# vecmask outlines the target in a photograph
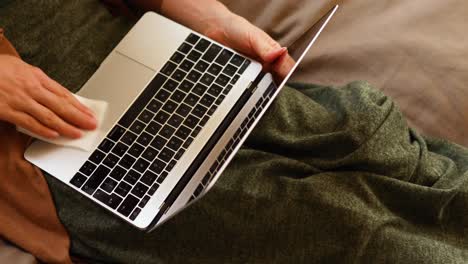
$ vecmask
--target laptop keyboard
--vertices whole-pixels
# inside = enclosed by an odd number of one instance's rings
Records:
[[[253,109],[249,113],[228,143],[222,151],[207,173],[192,194],[187,204],[189,203],[202,194],[205,190],[226,161],[233,152],[254,122],[259,116],[262,111],[270,101],[276,90],[273,83],[264,93],[262,97],[258,101]]]
[[[188,148],[251,62],[247,59],[192,33],[178,49],[122,117],[79,170],[70,183],[124,216],[134,220]]]

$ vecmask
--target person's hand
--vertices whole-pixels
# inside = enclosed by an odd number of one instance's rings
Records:
[[[81,135],[79,128],[84,129],[91,130],[96,128],[97,122],[92,111],[83,105],[65,88],[50,78],[38,68],[30,65],[15,57],[6,55],[0,55],[0,120],[14,124],[24,128],[40,136],[48,138],[54,138],[60,135],[72,138],[79,138]]]
[[[287,75],[294,65],[294,61],[289,55],[286,49],[282,47],[265,32],[240,16],[233,13],[217,0],[133,0],[132,2],[144,10],[156,10],[161,5],[161,13],[217,41],[257,60],[263,63],[264,67],[268,70],[274,73],[277,80],[282,80]]]
[[[207,28],[204,34],[209,37],[263,63],[266,70],[273,72],[277,80],[282,81],[293,67],[295,62],[288,53],[287,49],[283,47],[262,30],[255,26],[245,19],[233,13],[218,17],[218,23],[214,23],[211,27]]]

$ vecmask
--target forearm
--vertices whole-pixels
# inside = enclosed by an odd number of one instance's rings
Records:
[[[145,11],[151,10],[159,12],[165,16],[184,25],[204,34],[210,34],[209,30],[214,30],[217,22],[228,17],[232,14],[223,4],[216,0],[133,0],[132,3],[135,7]]]

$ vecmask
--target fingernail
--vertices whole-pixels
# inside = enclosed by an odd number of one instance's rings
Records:
[[[56,138],[60,136],[60,134],[58,132],[54,131],[51,132],[51,137]]]

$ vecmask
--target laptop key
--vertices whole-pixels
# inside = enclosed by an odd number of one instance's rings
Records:
[[[71,184],[78,188],[79,188],[84,184],[87,179],[88,178],[80,173],[77,173],[70,181]]]
[[[176,134],[178,137],[184,140],[185,139],[190,135],[191,131],[190,129],[184,126],[182,126],[177,130]]]
[[[147,123],[151,121],[153,119],[154,115],[154,114],[147,110],[144,110],[140,115],[138,118],[140,120],[145,123]]]
[[[202,58],[206,61],[211,63],[218,55],[219,53],[222,49],[221,47],[215,44],[212,44]]]
[[[197,118],[197,117],[193,115],[189,115],[185,120],[184,125],[190,128],[194,128],[198,123],[199,122],[199,118]]]
[[[157,177],[157,175],[150,171],[146,171],[143,176],[142,175],[141,182],[142,182],[149,186],[151,186],[153,184]]]
[[[198,71],[203,73],[204,72],[208,69],[209,65],[209,64],[201,60],[195,65],[195,69],[198,70]]]
[[[144,147],[141,145],[137,143],[135,143],[135,145],[134,143],[128,152],[130,154],[135,157],[139,157],[142,152],[144,151]]]
[[[186,43],[184,43],[179,47],[178,51],[179,51],[184,54],[187,54],[192,48],[192,46]]]
[[[135,164],[134,163],[133,169],[137,170],[138,172],[142,173],[149,167],[150,163],[147,161],[141,158],[140,159],[139,158]]]
[[[155,137],[151,143],[151,146],[155,148],[157,150],[161,150],[164,146],[166,144],[167,140],[162,137],[159,135]]]
[[[154,113],[157,113],[161,108],[162,107],[162,103],[154,99],[153,99],[146,108]]]
[[[141,211],[141,209],[137,207],[137,209],[136,207],[132,213],[129,218],[133,221],[134,220],[135,220],[137,216],[138,216]]]
[[[110,193],[114,190],[118,183],[118,182],[108,177],[105,180],[101,186],[102,189],[108,193]]]
[[[166,162],[169,162],[175,154],[175,152],[166,147],[159,153],[158,158]]]
[[[98,186],[99,186],[109,173],[110,171],[109,169],[101,165],[98,168],[87,181],[81,189],[85,192],[91,195],[94,193]]]
[[[156,115],[154,120],[160,123],[160,124],[164,124],[167,121],[170,116],[170,115],[165,112],[161,111]]]
[[[166,168],[167,171],[171,171],[174,167],[177,162],[175,160],[171,160],[171,162],[169,162]]]
[[[208,93],[214,96],[214,97],[218,97],[221,93],[223,90],[224,89],[220,86],[216,84],[213,84],[208,91]]]
[[[251,60],[246,59],[248,60],[245,60],[238,72],[239,74],[243,74],[246,69],[247,69],[251,62],[249,61]]]
[[[123,134],[125,133],[125,129],[118,125],[116,125],[111,131],[108,135],[108,139],[109,138],[114,141],[118,141]]]
[[[198,82],[199,78],[200,79],[202,74],[195,70],[193,70],[188,74],[187,79],[193,82],[194,83]]]
[[[181,104],[176,111],[176,113],[182,116],[183,117],[187,116],[190,113],[191,109],[188,105],[184,104]]]
[[[236,74],[238,75],[236,75],[232,78],[230,83],[234,85],[235,84],[237,83],[240,78],[240,75]]]
[[[226,65],[231,58],[233,54],[231,51],[224,49],[217,58],[216,61],[218,64],[222,65]]]
[[[156,135],[162,126],[162,125],[159,124],[153,121],[147,126],[148,127],[144,130],[151,135]]]
[[[170,96],[172,94],[164,89],[162,89],[156,94],[155,98],[156,98],[162,102],[166,102],[166,101]]]
[[[168,124],[174,127],[174,128],[178,128],[183,121],[183,118],[180,116],[176,114],[175,114],[169,119]]]
[[[210,86],[213,82],[215,80],[215,76],[211,75],[212,74],[205,73],[201,79],[201,81],[199,81],[207,86]]]
[[[179,68],[187,72],[188,72],[193,68],[194,64],[194,63],[186,59],[187,60],[185,60],[180,64]]]
[[[230,64],[231,65],[228,65],[224,68],[223,73],[227,75],[232,77],[237,71],[237,68],[234,66]]]
[[[180,82],[184,79],[187,74],[183,71],[178,69],[179,70],[176,70],[172,76],[173,79],[179,82]]]
[[[141,175],[141,174],[134,170],[130,170],[124,178],[125,181],[130,184],[133,185],[140,179]]]
[[[175,136],[173,136],[169,141],[167,145],[170,148],[175,151],[177,151],[183,143],[183,141]]]
[[[245,59],[241,56],[237,54],[233,56],[230,62],[236,66],[239,67],[241,66]]]
[[[105,159],[104,158],[103,164],[107,166],[112,169],[113,168],[116,166],[119,160],[119,157],[115,156],[114,154],[110,153],[110,155],[109,153]]]
[[[158,177],[157,182],[157,183],[161,184],[165,180],[168,175],[169,174],[165,171]]]
[[[137,183],[134,187],[131,192],[132,194],[139,198],[141,198],[145,195],[149,188],[143,184],[141,183]]]
[[[222,69],[222,67],[217,64],[213,63],[208,70],[208,72],[216,76],[220,73],[221,73]]]
[[[127,196],[118,209],[118,212],[127,217],[128,217],[133,210],[135,208],[139,201],[140,200],[131,195],[130,195],[128,196]]]
[[[145,124],[144,124],[138,120],[136,120],[132,125],[130,128],[131,131],[137,134],[140,134],[143,129],[145,128]]]
[[[131,189],[131,185],[125,182],[120,182],[115,191],[115,193],[119,194],[120,196],[124,197],[129,193]]]
[[[120,142],[112,149],[112,153],[113,153],[120,157],[124,155],[128,149],[129,147],[126,145]]]
[[[169,61],[163,66],[163,67],[160,72],[168,76],[170,76],[174,71],[177,67],[177,65]]]
[[[144,146],[147,146],[152,140],[153,138],[154,137],[149,134],[145,132],[144,132],[138,137],[137,142]]]
[[[172,91],[176,89],[178,85],[179,84],[175,81],[171,79],[169,79],[164,85],[163,87],[168,91]]]
[[[178,64],[183,60],[185,56],[182,54],[178,52],[175,52],[170,59],[171,61],[176,63]]]
[[[96,169],[97,166],[94,164],[88,161],[86,161],[79,170],[79,172],[83,173],[85,175],[90,176],[92,172]]]
[[[202,118],[204,116],[208,109],[204,107],[201,105],[196,105],[194,109],[192,110],[192,114],[193,114],[199,118]]]
[[[106,138],[107,139],[104,139],[101,143],[98,148],[104,152],[106,153],[110,152],[113,147],[114,147],[115,143]]]
[[[175,101],[176,102],[182,102],[186,95],[184,92],[178,90],[176,91],[172,94],[171,99]]]
[[[157,159],[151,164],[150,169],[150,170],[157,174],[160,174],[164,169],[166,165],[167,164],[158,159]]]
[[[119,181],[124,177],[127,172],[126,170],[119,166],[116,166],[109,175],[110,176],[114,179],[118,181]]]
[[[206,50],[209,46],[211,44],[210,41],[209,41],[205,39],[201,39],[195,47],[195,49],[203,53],[203,52],[207,51]]]
[[[159,184],[157,183],[155,183],[149,190],[147,194],[151,196],[156,192],[159,187]]]
[[[208,122],[209,118],[209,116],[204,116],[200,122],[199,125],[203,126]]]
[[[145,107],[152,99],[154,95],[158,91],[159,91],[161,87],[168,78],[160,74],[157,74],[155,78],[151,82],[148,86],[140,95],[137,99],[126,112],[123,117],[119,120],[119,124],[125,127],[129,127]]]
[[[127,132],[126,132],[122,139],[120,140],[124,143],[130,146],[130,144],[131,146],[136,139],[137,137],[138,136],[133,133],[129,131]]]
[[[223,87],[225,87],[228,83],[229,85],[230,79],[230,78],[224,74],[220,74],[216,80],[216,83]]]
[[[151,147],[148,147],[144,152],[142,155],[142,157],[151,162],[152,162],[159,152],[155,149]]]
[[[187,37],[186,41],[191,44],[193,45],[197,43],[200,38],[200,37],[192,33]]]
[[[150,197],[151,196],[147,195],[144,197],[143,198],[138,205],[139,207],[144,208],[148,202],[150,198]]]
[[[174,134],[175,130],[174,128],[168,125],[165,125],[158,134],[168,139]]]
[[[105,158],[106,154],[105,154],[99,150],[95,150],[89,158],[89,160],[95,163],[96,164],[98,164]]]
[[[186,149],[183,148],[179,149],[179,150],[174,157],[174,159],[178,160],[182,157],[185,152],[185,150]]]
[[[196,84],[193,90],[194,93],[200,96],[202,96],[208,89],[208,87],[199,83],[197,84]]]
[[[184,92],[187,93],[193,88],[194,84],[191,82],[187,80],[185,80],[180,84],[179,89]]]
[[[167,101],[163,107],[163,111],[164,110],[169,113],[173,113],[177,107],[178,105],[174,101],[170,100],[168,102]]]
[[[201,57],[203,55],[199,52],[195,50],[193,50],[188,54],[187,58],[193,61],[193,62],[197,62]]]
[[[193,137],[189,137],[185,142],[183,146],[183,148],[187,149],[191,144],[192,143],[194,139]]]
[[[136,160],[136,159],[131,156],[128,154],[127,154],[120,160],[119,165],[126,169],[130,169],[133,165]]]
[[[215,100],[216,99],[212,96],[208,94],[205,94],[200,101],[200,103],[208,108],[212,105]]]
[[[191,93],[186,97],[187,98],[183,101],[187,104],[191,106],[193,106],[198,102],[199,98],[198,96],[192,93]]]

